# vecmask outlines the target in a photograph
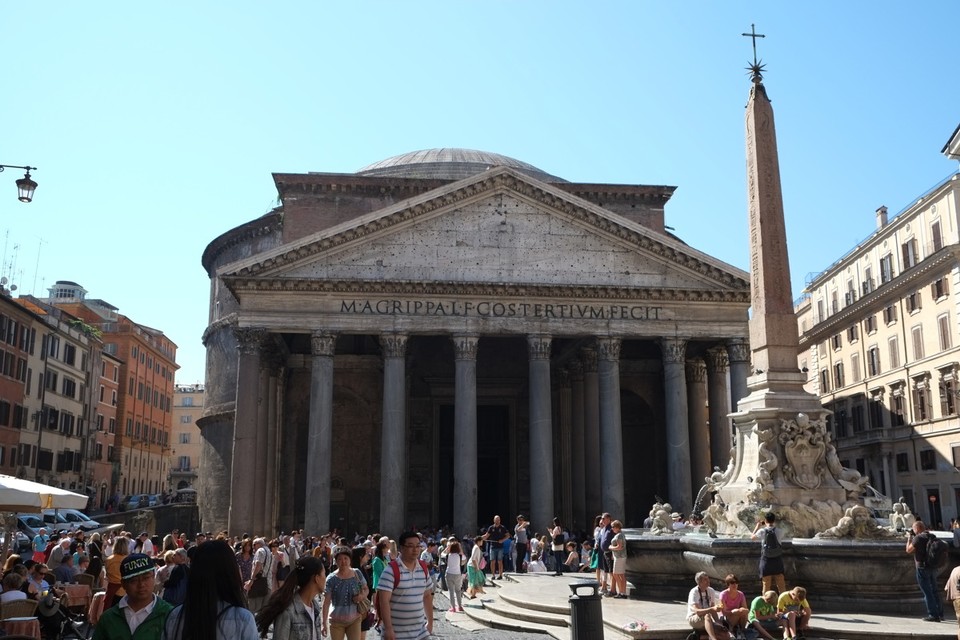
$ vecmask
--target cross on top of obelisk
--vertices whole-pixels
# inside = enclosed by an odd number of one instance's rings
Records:
[[[753,48],[753,63],[749,66],[747,68],[751,75],[754,83],[760,83],[762,80],[762,72],[764,69],[762,62],[758,61],[756,47],[756,39],[767,37],[763,34],[757,34],[755,31],[755,25],[751,24],[751,33],[742,33],[742,36],[751,37]]]

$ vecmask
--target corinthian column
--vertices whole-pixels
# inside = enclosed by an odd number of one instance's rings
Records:
[[[593,348],[585,348],[580,351],[584,374],[584,402],[584,443],[585,499],[588,523],[592,522],[592,516],[603,511],[601,496],[601,472],[599,423],[600,419],[598,369],[597,351]]]
[[[231,534],[237,535],[245,531],[252,531],[255,522],[253,504],[256,493],[256,475],[252,472],[257,466],[256,440],[257,436],[260,398],[260,365],[262,344],[267,332],[262,329],[236,328],[235,333],[238,343],[237,393],[235,405],[235,422],[233,443],[231,492],[228,521],[228,529]]]
[[[597,339],[599,398],[599,409],[600,455],[601,459],[600,478],[602,509],[621,519],[625,518],[623,466],[623,453],[621,419],[619,361],[621,346],[621,338],[605,337]]]
[[[586,511],[585,448],[584,427],[584,384],[583,365],[580,360],[572,360],[568,366],[572,388],[571,407],[571,471],[573,514],[573,525],[576,530],[587,530],[592,521],[588,522]]]
[[[331,476],[332,456],[334,355],[336,335],[328,332],[316,332],[311,335],[311,371],[307,453],[305,528],[314,535],[321,535],[330,530]]]
[[[454,531],[461,534],[477,531],[478,524],[477,507],[477,412],[476,367],[478,337],[474,335],[459,335],[453,337],[455,352],[455,416],[454,439]]]
[[[405,355],[408,336],[398,333],[381,334],[380,341],[384,359],[382,437],[380,513],[380,530],[387,535],[398,535],[404,529],[405,505],[405,475],[406,471],[405,428],[406,422],[405,399],[406,390],[405,379]]]
[[[668,496],[671,503],[678,511],[687,512],[692,504],[690,473],[690,455],[688,433],[688,418],[687,395],[685,376],[686,340],[677,338],[661,338],[663,357],[667,447],[668,457]]]
[[[710,473],[710,435],[707,422],[706,395],[705,383],[706,377],[706,365],[701,359],[687,361],[685,365],[688,407],[690,452],[691,456],[691,487],[694,492],[698,491],[705,479]]]
[[[529,429],[530,451],[530,490],[531,510],[534,526],[538,528],[548,527],[554,514],[553,454],[552,441],[550,360],[551,352],[551,336],[533,335],[528,337],[529,357],[529,402],[530,424]]]
[[[732,426],[728,416],[730,412],[730,394],[727,380],[728,358],[726,351],[722,348],[714,348],[707,351],[706,360],[710,431],[711,459],[711,467],[718,467],[722,470],[726,468],[730,460],[732,443]]]
[[[744,339],[738,338],[727,341],[727,347],[730,370],[731,399],[733,410],[737,412],[739,402],[748,395],[747,380],[749,375],[750,357],[750,346]]]

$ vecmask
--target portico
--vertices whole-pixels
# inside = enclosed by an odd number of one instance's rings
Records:
[[[213,270],[212,321],[206,333],[209,395],[213,370],[223,402],[212,403],[201,424],[205,455],[215,462],[205,483],[204,526],[239,532],[305,527],[310,533],[343,528],[398,534],[403,527],[452,524],[456,533],[471,533],[499,512],[509,523],[517,512],[527,513],[539,531],[556,515],[578,530],[590,528],[594,514],[607,510],[631,524],[640,524],[656,494],[668,498],[679,510],[690,511],[700,472],[728,464],[731,427],[725,417],[745,387],[746,367],[739,366],[746,338],[749,289],[746,274],[677,241],[638,212],[634,221],[588,200],[578,185],[548,183],[516,167],[499,166],[453,182],[424,181],[422,193],[334,225],[288,239],[291,228],[316,226],[306,195],[336,189],[383,188],[384,178],[320,174],[277,177],[286,210],[283,217],[260,219],[245,230],[260,251],[240,251],[238,243],[212,243],[204,260]],[[616,187],[638,201],[651,198],[652,187]],[[249,495],[267,496],[261,509]]]

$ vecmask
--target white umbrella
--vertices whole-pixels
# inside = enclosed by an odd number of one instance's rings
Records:
[[[7,475],[0,474],[0,511],[19,512],[27,511],[31,512],[46,509],[61,509],[65,508],[82,509],[86,507],[88,500],[88,496]]]

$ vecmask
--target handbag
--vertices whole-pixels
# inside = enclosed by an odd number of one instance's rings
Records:
[[[262,574],[253,579],[249,592],[249,596],[253,598],[261,598],[267,596],[269,592],[267,578]]]
[[[360,615],[366,617],[370,613],[371,607],[371,601],[366,597],[362,597],[357,603],[357,608]]]

